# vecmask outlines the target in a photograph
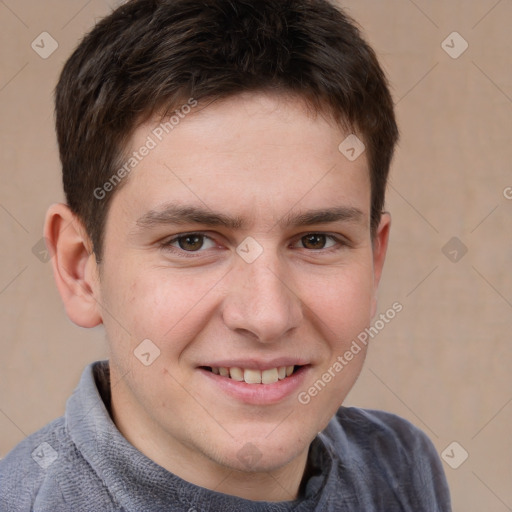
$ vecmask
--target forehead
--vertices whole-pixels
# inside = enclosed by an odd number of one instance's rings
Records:
[[[328,206],[354,207],[368,215],[370,203],[370,183],[366,154],[362,154],[352,162],[338,149],[348,135],[333,121],[321,115],[313,115],[301,99],[265,94],[243,94],[225,100],[178,109],[172,117],[164,120],[154,118],[137,128],[132,138],[126,158],[136,152],[145,154],[130,173],[116,200],[124,202],[126,210],[138,218],[149,210],[173,201],[185,206],[192,205],[230,212],[238,217],[244,214],[262,216],[263,211],[272,216],[284,215],[294,208],[307,209]],[[145,146],[151,149],[142,151]]]

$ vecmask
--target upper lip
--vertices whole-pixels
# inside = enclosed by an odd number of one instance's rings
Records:
[[[227,368],[237,368],[258,370],[262,371],[286,366],[303,366],[309,364],[307,360],[294,357],[282,357],[269,360],[253,359],[241,359],[217,360],[198,365],[201,367],[213,367],[218,368],[222,367]]]

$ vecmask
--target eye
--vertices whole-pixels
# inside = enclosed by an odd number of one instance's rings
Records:
[[[215,242],[210,238],[205,235],[198,233],[191,233],[177,236],[163,244],[163,247],[170,249],[180,249],[187,252],[200,252],[200,249],[206,249],[215,247]]]
[[[338,245],[343,245],[342,241],[336,237],[332,235],[328,235],[323,233],[310,233],[305,235],[300,238],[299,242],[301,242],[306,249],[317,250],[330,249]],[[330,245],[326,245],[326,244],[330,242]]]

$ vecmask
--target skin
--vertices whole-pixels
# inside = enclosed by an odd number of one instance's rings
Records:
[[[48,211],[45,232],[51,250],[56,281],[70,319],[83,328],[103,323],[109,343],[112,381],[113,418],[121,433],[146,456],[185,480],[207,488],[253,500],[281,501],[295,499],[305,470],[309,444],[328,422],[358,378],[365,356],[365,348],[306,405],[299,402],[297,392],[307,390],[347,349],[376,313],[376,293],[384,261],[390,226],[389,214],[383,214],[374,240],[370,233],[370,180],[365,153],[351,163],[337,148],[347,135],[327,117],[308,113],[300,99],[256,93],[239,95],[198,109],[183,119],[138,165],[114,195],[107,218],[103,262],[97,264],[84,228],[64,204],[53,205]],[[207,361],[240,358],[267,360],[280,357],[300,357],[310,364],[304,381],[297,391],[274,404],[248,404],[227,395],[197,368]],[[137,225],[137,219],[170,203],[200,207],[243,219],[243,227],[207,226],[200,223]],[[358,218],[298,226],[284,226],[278,222],[293,214],[329,207],[345,207],[360,210]],[[235,250],[250,235],[264,250],[256,260],[248,264]],[[159,348],[161,354],[147,367],[133,353],[145,338]],[[188,252],[173,241],[174,252],[162,245],[182,233],[206,234]],[[136,128],[128,153],[140,147],[158,123],[157,119]],[[337,236],[342,242],[320,237],[313,245],[303,238],[312,233]],[[248,442],[257,455],[249,460],[237,456]]]

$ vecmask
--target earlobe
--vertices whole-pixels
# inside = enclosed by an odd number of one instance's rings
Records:
[[[82,327],[94,327],[102,322],[99,304],[99,283],[97,266],[91,243],[81,222],[65,204],[54,204],[49,209],[46,216],[44,232],[45,239],[52,258],[54,277],[68,316],[74,323]]]
[[[375,316],[377,308],[377,292],[382,273],[388,245],[391,221],[391,215],[387,212],[383,212],[373,242],[373,256],[374,290],[372,302],[372,309],[371,314],[372,318]]]

